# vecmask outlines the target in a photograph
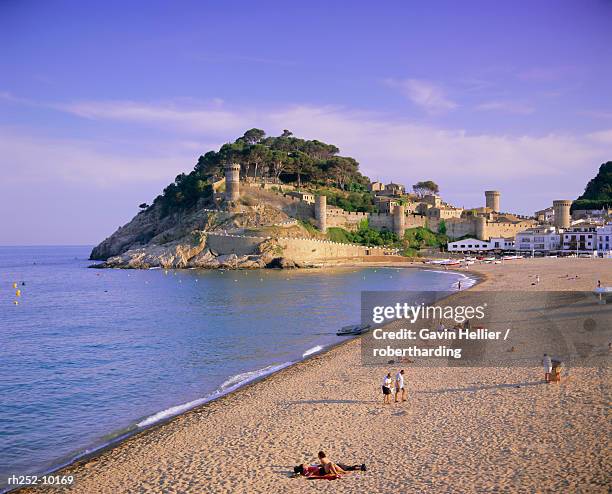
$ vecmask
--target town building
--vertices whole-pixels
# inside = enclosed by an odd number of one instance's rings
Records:
[[[601,227],[597,228],[597,250],[600,255],[609,256],[612,252],[612,223],[610,223]]]
[[[405,195],[405,187],[402,185],[391,182],[391,183],[385,185],[383,189],[374,193],[378,195],[393,196],[400,196]]]
[[[572,219],[576,220],[583,219],[606,219],[612,217],[612,208],[603,207],[600,209],[576,209],[571,212]]]
[[[541,210],[534,212],[534,216],[538,222],[542,223],[551,224],[554,222],[554,209],[552,206]]]
[[[514,250],[514,240],[510,238],[496,237],[487,241],[471,238],[450,242],[448,244],[448,251],[451,252],[474,253],[478,252],[499,251],[505,251]]]
[[[370,192],[374,192],[374,193],[382,191],[384,191],[385,187],[383,183],[381,182],[375,181],[370,183],[368,187]]]
[[[515,246],[517,251],[526,252],[546,252],[557,251],[561,249],[561,234],[558,233],[556,228],[551,226],[541,226],[537,227],[533,227],[518,233],[515,238]]]
[[[374,196],[374,204],[378,209],[382,213],[391,213],[394,207],[398,206],[400,204],[398,199],[388,196]]]
[[[579,253],[584,252],[590,253],[596,250],[598,232],[596,226],[577,226],[565,229],[562,234],[562,251]]]
[[[463,210],[462,208],[458,208],[451,206],[440,206],[438,207],[431,207],[427,209],[426,214],[429,219],[437,220],[453,218],[459,218],[462,216]]]
[[[286,194],[289,196],[294,197],[302,201],[310,204],[314,204],[315,202],[315,196],[313,193],[300,191],[291,191]]]

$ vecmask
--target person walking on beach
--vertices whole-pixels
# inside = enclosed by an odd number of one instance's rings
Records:
[[[390,404],[391,402],[391,386],[392,384],[391,373],[388,373],[384,378],[382,384],[383,400],[383,404]]]
[[[546,384],[551,382],[552,362],[550,356],[549,356],[545,353],[544,352],[542,363],[544,368],[545,374],[545,380]]]
[[[401,400],[402,402],[406,401],[406,392],[404,384],[404,370],[402,369],[396,374],[395,379],[395,401],[397,404],[400,393],[401,393]]]

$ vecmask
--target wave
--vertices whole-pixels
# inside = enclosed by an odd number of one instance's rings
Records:
[[[293,363],[294,362],[284,362],[286,363],[275,365],[270,365],[261,369],[250,371],[233,376],[228,379],[221,385],[221,389],[227,392],[229,388],[235,389],[238,385],[243,385],[254,380],[282,369]]]
[[[231,392],[248,383],[278,371],[294,363],[295,362],[286,362],[281,364],[268,366],[264,368],[235,375],[226,380],[217,390],[201,398],[196,399],[189,402],[173,406],[152,415],[137,423],[138,428],[144,428],[166,419],[176,416],[182,413],[220,397]]]
[[[323,351],[323,346],[319,345],[317,345],[307,350],[303,353],[302,358],[304,358],[308,356],[321,351],[322,349]]]
[[[421,269],[424,271],[428,271],[443,274],[445,274],[457,277],[462,278],[462,288],[467,288],[471,287],[476,284],[477,280],[475,277],[462,273],[456,271],[452,271],[433,269]],[[455,283],[453,286],[457,284]]]

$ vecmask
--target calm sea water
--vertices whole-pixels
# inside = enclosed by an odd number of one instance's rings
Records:
[[[0,247],[0,490],[10,474],[41,473],[132,432],[197,405],[283,367],[340,340],[334,332],[343,325],[359,322],[360,290],[445,289],[457,282],[457,274],[404,269],[353,269],[336,273],[296,271],[140,271],[87,269],[90,247]],[[20,298],[15,296],[14,282],[22,292]]]

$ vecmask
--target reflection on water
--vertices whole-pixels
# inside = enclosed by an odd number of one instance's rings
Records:
[[[96,447],[123,431],[150,424],[270,372],[340,340],[334,332],[343,325],[360,322],[360,290],[443,289],[456,282],[455,274],[405,269],[345,269],[332,271],[139,271],[86,269],[89,247],[0,247],[0,392],[4,402],[0,410],[0,487],[8,474],[41,471],[73,457],[75,453]],[[17,282],[22,294],[16,306],[13,282]]]

